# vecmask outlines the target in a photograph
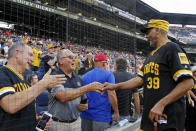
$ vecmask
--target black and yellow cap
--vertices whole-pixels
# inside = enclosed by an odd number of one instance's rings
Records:
[[[165,20],[157,19],[151,19],[141,30],[142,33],[146,33],[148,29],[153,28],[159,28],[167,32],[168,32],[169,28],[169,22]]]
[[[47,50],[51,48],[54,48],[53,44],[51,43],[47,45]]]

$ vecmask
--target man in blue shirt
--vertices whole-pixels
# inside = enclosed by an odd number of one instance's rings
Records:
[[[82,131],[102,131],[109,127],[109,124],[112,120],[111,113],[111,105],[114,111],[114,121],[118,121],[119,117],[118,107],[116,94],[115,91],[105,91],[102,95],[95,92],[89,92],[86,94],[88,99],[88,110],[87,110],[81,114],[82,122]],[[115,79],[113,74],[112,73],[112,72],[107,71],[107,67],[108,67],[107,63],[107,59],[105,55],[101,54],[97,54],[94,59],[94,64],[95,68],[82,76],[82,81],[83,85],[86,85],[93,82],[98,82],[102,83],[102,84],[106,82],[115,84]]]

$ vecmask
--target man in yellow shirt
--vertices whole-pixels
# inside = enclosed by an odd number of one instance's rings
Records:
[[[36,46],[37,47],[33,48],[33,58],[34,60],[32,64],[32,71],[38,71],[39,66],[40,58],[42,58],[42,50],[41,52],[42,46],[42,42],[40,41],[38,41]]]

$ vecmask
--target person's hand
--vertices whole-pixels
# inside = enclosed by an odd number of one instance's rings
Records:
[[[117,113],[114,113],[113,117],[113,121],[118,122],[119,118],[119,112],[115,112]]]
[[[103,91],[108,90],[115,90],[117,87],[116,88],[115,84],[113,84],[105,82],[103,85],[104,85]]]
[[[87,110],[88,108],[88,103],[86,104],[78,104],[78,106],[77,106],[79,110],[83,112]]]
[[[52,124],[52,120],[53,122],[52,118],[46,123],[46,127],[45,125],[44,131],[48,131],[49,128]],[[37,121],[39,121],[42,117],[43,116],[36,116]]]
[[[49,70],[44,76],[42,80],[40,81],[42,85],[46,87],[47,88],[55,88],[60,86],[60,85],[65,83],[67,79],[66,80],[65,75],[62,74],[58,75],[50,75],[51,71],[51,69],[49,69]]]
[[[88,85],[87,84],[88,92],[96,92],[102,94],[103,92],[102,93],[103,88],[103,84],[102,84],[98,82],[94,82],[92,83]]]
[[[150,109],[149,115],[149,119],[153,122],[158,122],[158,119],[159,121],[162,117],[166,119],[167,119],[167,117],[164,113],[163,115],[163,111],[165,107],[159,102],[158,103],[157,102],[151,110]]]
[[[194,101],[190,98],[189,97],[188,101],[191,106],[194,107]]]
[[[52,117],[46,124],[46,125],[44,129],[44,131],[48,131],[49,128],[52,124],[52,120],[53,122]]]

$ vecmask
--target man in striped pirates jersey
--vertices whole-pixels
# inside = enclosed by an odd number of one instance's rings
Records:
[[[146,34],[146,38],[150,41],[150,46],[157,48],[153,51],[152,51],[144,63],[142,68],[137,77],[134,78],[126,82],[121,83],[112,85],[107,83],[106,82],[104,90],[109,89],[129,89],[138,87],[143,85],[144,89],[144,110],[141,123],[141,129],[145,131],[153,131],[153,124],[156,123],[158,131],[183,131],[184,127],[185,118],[184,101],[183,95],[189,90],[193,87],[193,80],[192,73],[189,67],[189,63],[185,53],[177,44],[170,41],[167,36],[168,31],[169,27],[169,23],[164,20],[157,20],[153,19],[149,21],[146,27],[141,30],[142,32]],[[161,118],[167,116],[167,123],[157,123]]]
[[[35,131],[36,122],[35,117],[35,103],[34,101],[37,96],[43,91],[47,88],[57,87],[59,86],[56,85],[65,83],[66,79],[64,75],[49,75],[50,72],[47,73],[41,81],[34,85],[30,87],[29,85],[24,79],[22,75],[23,72],[29,69],[30,65],[33,61],[33,53],[31,47],[28,46],[22,43],[15,43],[8,51],[8,62],[6,66],[0,68],[0,131]]]

